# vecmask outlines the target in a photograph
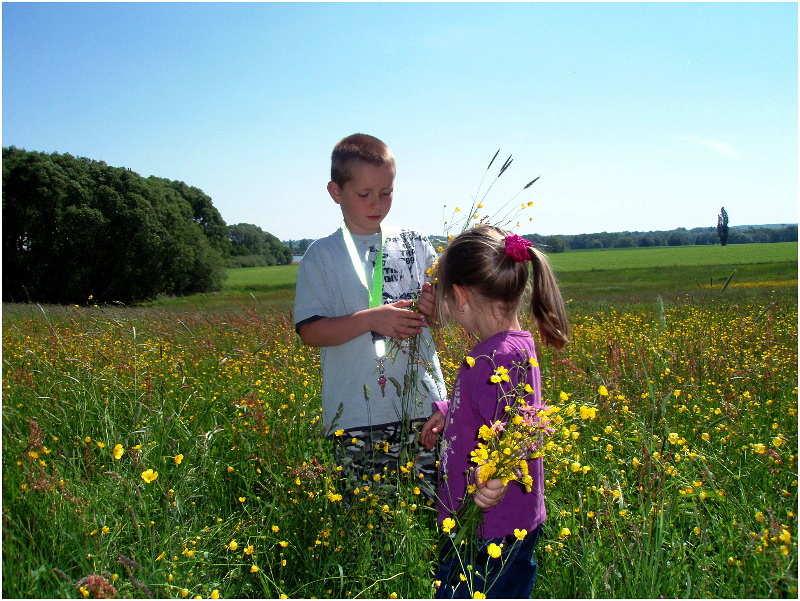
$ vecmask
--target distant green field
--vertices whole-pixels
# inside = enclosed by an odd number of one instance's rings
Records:
[[[285,266],[236,268],[227,270],[228,276],[224,286],[224,290],[245,292],[252,291],[269,291],[290,288],[294,289],[298,265],[283,265]]]
[[[573,251],[550,255],[550,260],[557,274],[564,295],[578,300],[651,300],[659,295],[683,293],[716,294],[722,289],[727,279],[731,277],[727,291],[729,295],[736,288],[741,295],[759,294],[769,288],[797,287],[797,242],[783,243],[706,246],[667,247]],[[292,302],[298,265],[229,269],[223,291],[175,298],[162,298],[146,305],[181,307],[257,300],[261,302],[284,305]]]
[[[797,261],[797,242],[781,243],[741,244],[724,246],[693,246],[661,247],[575,251],[549,255],[552,266],[558,272],[677,266],[720,265],[729,265]]]

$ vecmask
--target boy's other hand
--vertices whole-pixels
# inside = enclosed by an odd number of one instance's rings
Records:
[[[438,437],[443,428],[445,420],[445,416],[442,412],[437,410],[427,421],[424,425],[421,432],[421,442],[424,448],[431,450],[435,445]]]
[[[402,300],[394,303],[384,305],[370,309],[372,316],[370,329],[385,336],[401,339],[407,338],[420,333],[426,324],[425,315],[407,310],[413,303],[408,300]]]
[[[435,320],[435,299],[433,291],[433,285],[429,282],[425,282],[422,287],[418,302],[419,311],[431,322]]]
[[[506,493],[508,486],[502,484],[502,480],[494,479],[481,483],[477,483],[478,489],[474,494],[474,503],[483,509],[487,509],[495,505],[500,502]]]

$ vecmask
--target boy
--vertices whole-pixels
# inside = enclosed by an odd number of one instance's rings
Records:
[[[446,394],[441,371],[425,316],[433,313],[433,296],[424,278],[436,255],[429,241],[415,232],[381,226],[391,207],[396,161],[387,145],[371,135],[355,134],[342,139],[334,148],[331,159],[331,180],[326,188],[343,213],[343,225],[334,233],[313,243],[307,250],[298,270],[294,316],[296,330],[304,344],[321,347],[323,427],[335,444],[337,459],[357,480],[398,469],[403,442],[416,451],[417,425],[431,415],[433,405],[442,402]],[[415,465],[428,484],[422,488],[432,495],[435,488],[436,464],[430,451],[416,452]],[[409,382],[406,377],[409,356],[420,362],[416,382]],[[416,351],[400,341],[420,333]],[[420,314],[409,310],[418,294]],[[403,385],[414,387],[415,393],[402,395]],[[442,428],[438,422],[427,427],[434,432]]]

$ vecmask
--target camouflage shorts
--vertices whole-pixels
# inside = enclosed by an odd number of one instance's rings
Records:
[[[436,448],[428,451],[419,444],[420,432],[426,420],[412,420],[405,437],[400,422],[391,423],[372,427],[346,430],[342,436],[329,435],[334,444],[334,454],[337,464],[343,466],[345,475],[354,482],[355,487],[360,483],[367,484],[373,489],[386,489],[388,493],[396,489],[396,481],[405,474],[414,478],[421,492],[429,499],[434,499],[436,490],[438,467]]]

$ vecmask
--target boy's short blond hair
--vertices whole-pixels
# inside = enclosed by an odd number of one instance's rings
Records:
[[[339,141],[334,148],[331,157],[331,181],[340,187],[352,178],[351,169],[352,164],[358,161],[365,162],[377,166],[390,165],[393,169],[395,165],[395,159],[389,147],[382,140],[367,134],[357,133],[348,136]]]

